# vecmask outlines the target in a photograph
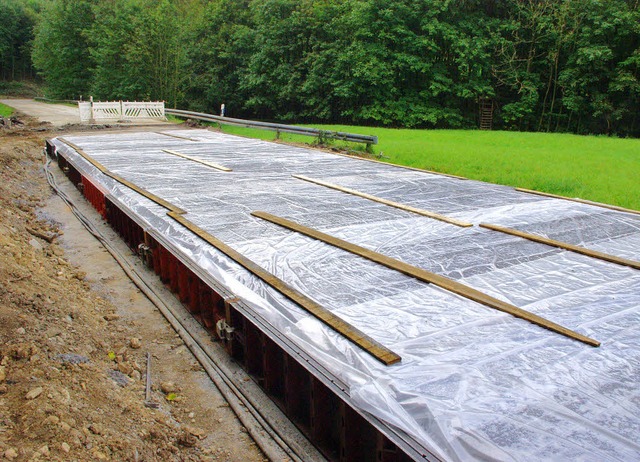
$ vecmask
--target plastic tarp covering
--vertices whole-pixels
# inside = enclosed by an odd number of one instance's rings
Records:
[[[483,228],[462,228],[291,177],[302,175],[477,224],[483,222],[506,226],[627,258],[640,261],[640,215],[515,191],[511,188],[423,172],[313,150],[229,136],[204,130],[183,130],[160,133],[123,133],[66,137],[111,171],[187,211],[185,217],[400,355],[402,362],[386,367],[165,215],[167,210],[100,173],[60,140],[53,140],[58,151],[192,259],[348,386],[352,402],[390,427],[402,430],[426,451],[444,460],[546,460],[621,461],[640,460],[640,271]],[[256,210],[269,212],[453,279],[602,342],[601,348],[594,348],[497,311],[349,253],[249,215]],[[225,172],[161,151],[167,149],[234,169]]]

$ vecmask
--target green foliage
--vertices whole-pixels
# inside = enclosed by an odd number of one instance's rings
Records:
[[[207,3],[199,20],[194,22],[195,26],[189,37],[191,45],[187,51],[190,64],[188,75],[190,85],[186,88],[188,109],[217,113],[222,103],[226,104],[227,112],[236,116],[241,114],[246,97],[239,88],[239,82],[246,69],[247,61],[253,50],[253,33],[250,27],[250,13],[247,1],[233,0],[220,0]]]
[[[89,50],[95,66],[92,71],[93,78],[91,88],[93,95],[101,99],[130,100],[163,100],[174,107],[183,101],[184,87],[186,83],[185,73],[187,65],[186,49],[183,45],[187,28],[181,20],[178,7],[167,0],[121,0],[107,3],[103,2],[97,3],[93,8],[95,20],[88,32],[89,39]]]
[[[33,29],[36,15],[40,8],[40,2],[33,0],[0,0],[0,79],[7,80],[34,78],[34,73],[31,63],[31,42],[33,38]]]
[[[347,120],[388,125],[421,126],[464,126],[473,122],[464,118],[461,107],[474,106],[477,97],[491,92],[488,77],[490,73],[491,39],[487,21],[478,28],[474,21],[474,12],[459,5],[430,0],[383,2],[376,0],[325,1],[257,0],[250,4],[253,11],[253,53],[242,63],[243,71],[237,88],[247,96],[244,107],[254,113],[287,120],[303,118],[328,121]]]
[[[96,18],[87,32],[89,39],[89,50],[94,66],[92,71],[91,92],[94,98],[108,100],[144,99],[148,87],[144,73],[141,80],[138,75],[138,69],[132,66],[129,48],[129,42],[134,40],[143,10],[140,6],[130,2],[105,2],[94,6],[93,11]]]
[[[502,106],[500,115],[506,126],[522,130],[569,131],[580,133],[600,133],[639,136],[640,132],[637,115],[640,105],[637,88],[640,75],[635,57],[640,54],[640,10],[637,2],[588,0],[544,0],[533,2],[512,1],[506,20],[502,22],[495,74],[498,83],[497,94]]]
[[[172,106],[217,113],[224,102],[229,116],[277,120],[361,124],[398,127],[462,128],[479,126],[479,101],[489,99],[494,103],[494,128],[530,131],[560,131],[640,136],[640,6],[636,0],[504,0],[487,2],[455,0],[48,0],[35,30],[33,60],[47,82],[52,97],[71,97],[89,91],[101,99],[162,99]],[[6,46],[0,41],[0,57],[11,55]],[[46,2],[42,0],[13,0],[21,4]]]
[[[75,99],[82,95],[87,95],[90,86],[93,64],[89,50],[89,46],[86,33],[90,28],[94,20],[92,8],[93,0],[60,0],[49,3],[40,17],[35,29],[35,37],[33,47],[33,63],[45,80],[49,97],[59,99]]]

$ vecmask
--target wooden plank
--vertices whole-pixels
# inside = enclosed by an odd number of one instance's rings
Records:
[[[127,180],[109,171],[106,171],[105,174],[120,183],[135,191],[150,200],[168,209],[177,213],[186,213],[182,210],[167,201]]]
[[[621,265],[631,267],[635,269],[640,269],[640,262],[620,257],[589,249],[560,241],[555,240],[509,228],[491,224],[483,223],[478,226],[489,229],[516,236],[536,242],[559,248],[609,262],[615,263]]]
[[[441,221],[461,227],[473,227],[472,223],[465,222],[432,212],[382,198],[359,191],[344,187],[320,180],[301,175],[291,175],[295,178],[349,194],[353,195],[386,205],[403,210]]]
[[[353,326],[349,324],[310,298],[296,290],[274,275],[261,267],[229,246],[192,223],[181,214],[171,211],[168,215],[220,251],[291,300],[296,303],[306,311],[342,335],[386,365],[390,365],[401,361],[400,356],[388,349]]]
[[[58,139],[72,148],[86,160],[100,170],[103,174],[126,186],[154,202],[168,209],[181,213],[185,213],[184,211],[176,207],[172,204],[157,196],[131,182],[115,174],[110,171],[100,163],[94,159],[78,146],[62,138]]]
[[[212,168],[225,172],[231,172],[232,169],[222,166],[218,164],[202,160],[182,153],[175,151],[166,149],[162,149],[163,152],[193,161]]]
[[[175,138],[180,139],[196,142],[198,142],[200,141],[196,139],[183,136],[172,134],[164,132],[157,131],[153,133]]]
[[[595,347],[600,346],[600,342],[566,328],[546,319],[481,292],[466,285],[387,256],[294,222],[265,212],[255,211],[252,215],[334,246],[375,262],[425,282],[434,284],[444,289],[487,306],[507,313],[552,331]]]
[[[73,149],[86,160],[91,163],[91,164],[102,172],[105,173],[109,171],[103,165],[94,159],[78,146],[70,142],[63,138],[57,138],[61,141],[66,144]]]
[[[612,210],[640,215],[640,211],[621,207],[578,198],[572,198],[539,191],[532,190],[523,188],[515,188],[516,191],[548,197],[561,199],[569,201],[591,205]]]

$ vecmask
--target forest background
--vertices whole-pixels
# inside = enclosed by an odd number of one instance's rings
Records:
[[[105,100],[165,100],[168,106],[215,113],[223,102],[229,116],[302,123],[333,123],[422,128],[477,128],[481,101],[494,105],[494,129],[640,136],[640,0],[184,0],[0,0],[0,93],[8,93],[15,81],[43,81],[47,97],[61,99],[95,98]]]

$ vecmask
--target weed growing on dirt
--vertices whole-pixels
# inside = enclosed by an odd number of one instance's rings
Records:
[[[0,103],[0,116],[4,117],[8,117],[12,115],[14,111],[14,109],[4,104]]]

